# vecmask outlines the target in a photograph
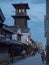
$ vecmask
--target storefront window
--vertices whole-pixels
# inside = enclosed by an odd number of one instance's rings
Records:
[[[10,39],[10,35],[6,35],[6,40],[9,41]]]

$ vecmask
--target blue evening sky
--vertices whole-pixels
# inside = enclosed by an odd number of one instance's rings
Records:
[[[14,21],[12,17],[10,16],[14,14],[15,14],[15,8],[11,5],[14,3],[18,3],[25,2],[29,4],[30,9],[26,11],[29,12],[27,14],[29,15],[30,19],[30,21],[28,21],[28,27],[30,28],[31,32],[31,36],[33,40],[42,42],[44,45],[46,43],[44,35],[44,17],[46,14],[45,15],[46,11],[46,5],[45,0],[0,0],[0,7],[2,10],[6,19],[5,22],[5,24],[9,25],[13,25],[14,23]]]

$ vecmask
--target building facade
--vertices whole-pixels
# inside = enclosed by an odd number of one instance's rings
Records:
[[[3,25],[5,18],[3,14],[1,8],[0,10],[0,38],[4,37],[2,34]]]
[[[46,0],[46,14],[44,23],[45,27],[45,32],[46,44],[46,64],[49,65],[49,0]]]
[[[1,9],[0,10],[0,40],[3,36],[5,39],[9,37],[10,38],[12,38],[12,34],[15,33],[10,29],[7,27],[9,26],[4,24],[5,18]]]
[[[4,23],[3,25],[5,18],[3,14],[1,8],[0,10],[0,64],[5,63],[7,61],[8,61],[9,58],[8,49],[6,45],[7,44],[2,44],[6,41],[5,40],[1,42],[2,39],[5,38],[5,34],[3,34],[5,31],[5,29],[3,33],[3,27]]]

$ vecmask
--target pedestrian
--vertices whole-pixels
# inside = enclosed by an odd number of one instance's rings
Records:
[[[25,58],[26,51],[24,49],[21,54],[23,58],[24,56]]]
[[[41,58],[43,63],[44,63],[45,57],[45,53],[43,49],[41,52]]]
[[[33,51],[33,55],[35,56],[35,51]]]
[[[44,51],[45,53],[45,61],[46,59],[46,50]]]

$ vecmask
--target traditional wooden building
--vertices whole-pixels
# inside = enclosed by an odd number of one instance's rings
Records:
[[[0,10],[0,38],[2,36],[3,37],[4,35],[5,39],[7,37],[11,37],[12,39],[12,35],[14,32],[9,28],[7,27],[9,26],[4,24],[5,18],[3,14],[1,8]]]
[[[2,32],[3,24],[5,19],[5,18],[0,8],[0,38],[5,36],[2,35]]]
[[[0,11],[0,23],[3,23],[5,19],[4,15],[3,14],[1,8]]]
[[[10,46],[8,44],[13,42],[14,41],[11,42],[10,40],[12,36],[12,34],[15,32],[11,31],[12,30],[7,28],[8,26],[4,24],[3,25],[5,18],[3,14],[1,8],[0,10],[0,64],[3,63],[8,62],[10,57],[9,48]]]
[[[8,56],[7,51],[7,47],[6,49],[4,45],[2,45],[2,42],[4,42],[3,40],[1,43],[1,41],[4,37],[2,30],[3,32],[3,25],[5,18],[3,14],[1,8],[0,10],[0,64],[5,62],[6,60],[7,62]]]
[[[14,31],[7,27],[9,26],[4,24],[3,27],[3,28],[2,32],[6,39],[7,41],[7,39],[11,40],[12,38],[12,34],[14,34]]]
[[[13,4],[13,5],[16,10],[15,15],[11,17],[15,18],[14,19],[14,26],[18,26],[17,27],[19,26],[21,28],[28,28],[27,25],[27,21],[29,18],[29,17],[26,12],[26,9],[29,9],[28,3],[20,3],[16,4]]]

